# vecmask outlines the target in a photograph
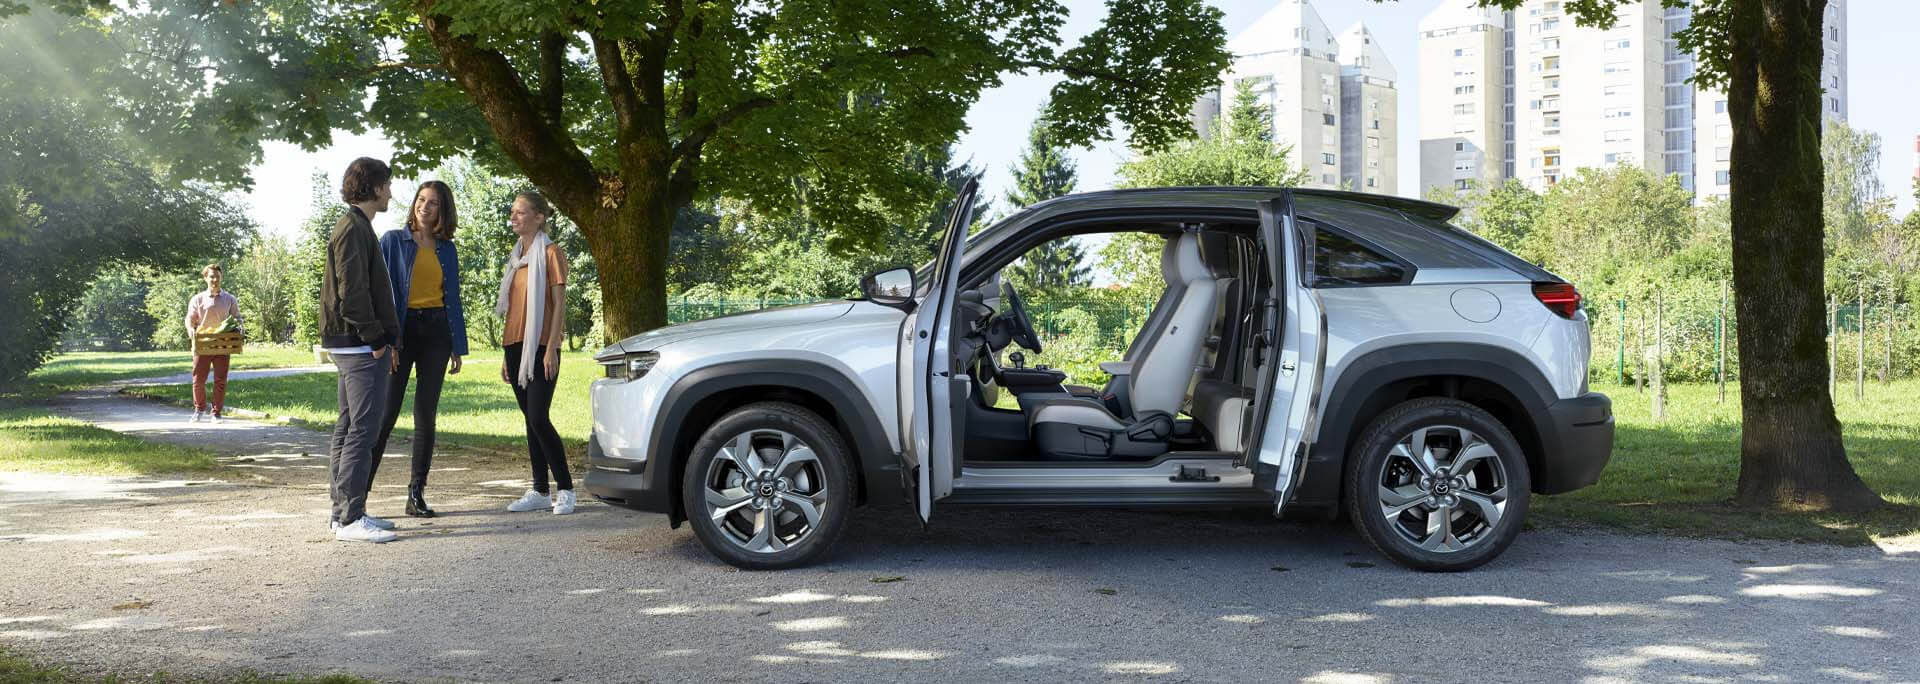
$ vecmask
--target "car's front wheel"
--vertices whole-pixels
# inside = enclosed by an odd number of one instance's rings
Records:
[[[1530,474],[1523,451],[1508,429],[1485,410],[1456,399],[1428,398],[1404,402],[1386,411],[1365,429],[1348,459],[1344,502],[1356,528],[1372,546],[1402,566],[1429,571],[1457,571],[1471,569],[1494,559],[1512,543],[1520,530],[1529,504]]]
[[[826,420],[799,406],[778,401],[750,404],[727,414],[710,426],[694,447],[682,478],[682,503],[697,537],[710,552],[729,564],[746,569],[779,569],[805,565],[827,552],[843,531],[855,496],[850,452],[839,434]]]

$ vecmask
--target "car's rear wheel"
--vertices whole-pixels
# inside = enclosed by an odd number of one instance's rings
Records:
[[[1405,402],[1388,410],[1365,429],[1347,463],[1345,504],[1356,528],[1371,545],[1398,564],[1425,571],[1458,571],[1474,568],[1495,558],[1511,544],[1522,527],[1529,502],[1530,475],[1524,453],[1508,429],[1489,413],[1471,404],[1454,399],[1428,398]]]
[[[731,565],[748,569],[780,569],[808,564],[827,552],[843,531],[855,497],[850,453],[838,432],[821,417],[797,405],[775,402],[751,404],[729,413],[710,426],[695,445],[682,477],[682,503],[697,537],[710,552]]]

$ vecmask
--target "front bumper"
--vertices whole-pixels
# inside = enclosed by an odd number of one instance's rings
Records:
[[[1615,423],[1610,399],[1602,393],[1590,392],[1578,397],[1557,401],[1549,407],[1550,431],[1541,438],[1546,448],[1543,462],[1535,472],[1534,492],[1542,494],[1558,494],[1583,488],[1596,483],[1611,456]]]
[[[587,492],[599,500],[610,504],[642,511],[666,514],[671,512],[670,488],[648,471],[648,461],[644,459],[630,459],[611,456],[601,447],[599,439],[597,435],[590,437],[588,445],[588,470],[584,482]]]

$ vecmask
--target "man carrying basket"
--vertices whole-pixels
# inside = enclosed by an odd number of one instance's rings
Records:
[[[196,293],[189,301],[185,324],[194,348],[192,386],[194,412],[191,422],[197,423],[210,418],[215,423],[222,421],[226,384],[230,362],[230,354],[238,350],[224,343],[223,337],[237,336],[242,320],[235,297],[221,288],[223,272],[219,264],[209,264],[200,271],[207,289]],[[207,388],[210,370],[212,375],[212,395],[210,412]],[[214,335],[232,333],[218,338]]]

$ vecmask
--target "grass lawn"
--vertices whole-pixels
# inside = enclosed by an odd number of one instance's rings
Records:
[[[101,475],[139,475],[213,470],[216,464],[210,451],[146,441],[89,425],[80,421],[54,416],[43,406],[26,405],[0,409],[0,471],[25,471]]]
[[[1865,516],[1785,512],[1759,512],[1729,507],[1737,479],[1739,455],[1738,386],[1729,384],[1727,403],[1718,403],[1713,385],[1670,385],[1665,422],[1655,423],[1651,417],[1651,393],[1607,384],[1593,388],[1612,397],[1616,414],[1616,440],[1611,461],[1597,485],[1565,495],[1534,498],[1533,511],[1541,520],[1595,523],[1624,528],[1726,537],[1753,537],[1861,544],[1904,537],[1906,542],[1920,541],[1920,401],[1920,380],[1905,380],[1886,385],[1869,382],[1865,401],[1853,399],[1851,385],[1843,385],[1835,402],[1850,460],[1863,479],[1893,506]]]
[[[166,376],[192,371],[191,352],[88,352],[59,355],[30,374],[25,385],[18,390],[24,398],[44,398],[53,394],[121,380]],[[244,353],[233,356],[230,366],[232,370],[313,365],[313,356],[311,350],[303,348],[261,345],[248,347]]]
[[[75,674],[64,668],[41,666],[4,649],[0,649],[0,684],[117,684],[134,681],[167,683],[174,682],[199,682],[212,681],[227,684],[357,684],[371,681],[362,678],[340,675],[285,677],[242,673],[214,680],[178,677],[159,672],[133,678],[84,676]]]
[[[525,453],[524,423],[510,386],[499,379],[502,354],[498,351],[482,351],[465,358],[462,373],[448,376],[442,390],[437,427],[440,441],[463,445]],[[310,374],[229,382],[227,399],[230,406],[261,411],[277,416],[295,418],[315,424],[331,426],[337,417],[336,375],[332,373]],[[550,416],[570,451],[582,452],[592,427],[587,390],[589,383],[604,371],[584,352],[563,353],[560,379]],[[191,400],[188,384],[150,388],[141,392],[179,403]],[[412,425],[412,390],[395,428],[396,435],[411,434]]]

